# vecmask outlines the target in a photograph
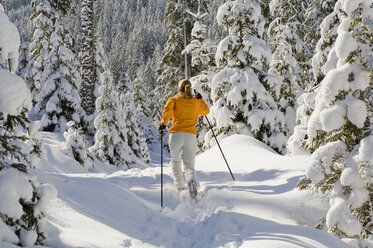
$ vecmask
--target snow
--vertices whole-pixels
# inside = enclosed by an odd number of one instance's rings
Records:
[[[0,111],[5,115],[17,115],[25,108],[31,109],[31,97],[28,89],[22,78],[12,73],[17,69],[20,43],[20,37],[16,26],[10,22],[7,16],[3,11],[3,7],[1,5],[0,14],[0,63],[3,61],[9,61],[9,69],[11,72],[0,68]]]
[[[359,221],[353,216],[351,214],[343,199],[337,198],[339,199],[335,199],[336,202],[334,202],[326,217],[326,222],[328,227],[332,227],[336,225],[347,234],[351,236],[360,234],[361,229],[361,225]]]
[[[358,127],[362,128],[367,117],[367,107],[365,102],[348,95],[343,101],[336,101],[341,91],[346,92],[364,90],[369,86],[369,71],[364,71],[359,69],[359,66],[351,64],[346,64],[338,68],[330,71],[323,80],[323,84],[314,100],[319,103],[312,114],[308,123],[308,128],[307,133],[311,140],[316,134],[316,130],[322,129],[327,132],[339,128],[343,125],[343,120],[347,114],[348,120]]]
[[[23,212],[22,206],[19,202],[20,197],[21,198],[27,201],[31,201],[33,191],[32,186],[28,183],[29,177],[27,174],[22,174],[14,169],[4,170],[0,171],[0,213],[6,213],[8,217],[18,219],[22,216]],[[8,190],[9,188],[13,189],[10,194]]]
[[[342,105],[341,104],[337,104],[332,107],[333,108],[328,109],[324,109],[324,110],[320,112],[320,120],[324,131],[328,132],[337,129],[341,128],[345,121],[344,118],[346,112]]]
[[[15,233],[11,230],[9,226],[7,226],[1,219],[0,222],[0,243],[1,247],[3,247],[3,243],[1,243],[1,241],[5,242],[18,243],[19,240]]]
[[[350,16],[354,10],[355,11],[358,8],[361,3],[365,2],[365,0],[342,0],[342,7],[345,12]]]
[[[50,191],[52,199],[47,209],[48,216],[46,226],[48,237],[45,243],[47,247],[71,248],[76,247],[111,247],[234,247],[279,247],[283,248],[304,247],[351,247],[325,231],[316,230],[312,227],[326,214],[328,203],[327,197],[320,201],[320,195],[306,191],[300,192],[294,187],[303,175],[311,156],[280,156],[266,145],[251,137],[244,135],[234,135],[221,140],[220,144],[236,179],[233,181],[217,146],[196,157],[196,170],[200,185],[199,193],[202,197],[198,203],[192,202],[187,191],[177,194],[174,189],[168,153],[164,150],[164,209],[160,205],[160,144],[153,144],[151,148],[152,165],[144,169],[137,168],[124,171],[112,166],[96,161],[95,167],[87,168],[82,166],[65,153],[65,142],[62,135],[47,133],[43,133],[43,141],[47,155],[36,170],[29,171],[41,182],[53,185],[58,189],[58,198],[53,198],[55,192]],[[6,243],[0,243],[0,247],[7,247]],[[0,228],[0,233],[7,230]]]
[[[359,159],[362,161],[372,161],[373,163],[373,153],[371,152],[373,149],[373,136],[369,136],[361,140],[360,144],[359,155]]]
[[[17,29],[15,25],[9,21],[8,16],[4,12],[2,5],[0,11],[0,24],[1,22],[0,29],[0,61],[3,60],[3,61],[10,60],[10,69],[13,73],[15,71],[18,65],[19,50],[20,44],[20,37]]]
[[[324,174],[330,174],[331,170],[330,166],[334,163],[333,159],[337,159],[337,157],[341,155],[346,149],[346,145],[341,141],[334,142],[330,142],[323,146],[318,148],[312,155],[312,161],[306,171],[306,176],[311,179],[314,183],[318,183],[324,178]],[[321,163],[322,167],[318,165]]]
[[[363,128],[368,114],[366,105],[364,101],[357,99],[351,96],[346,96],[347,112],[347,116],[350,121],[357,127],[359,128]]]
[[[16,75],[0,68],[0,112],[11,115],[18,115],[22,110],[25,106],[29,110],[31,107],[31,98],[29,90],[23,79]]]
[[[354,37],[353,38],[352,32],[344,32],[340,34],[339,34],[337,39],[336,42],[335,49],[336,47],[336,54],[339,58],[340,61],[345,61],[351,52],[356,51],[354,50],[358,49],[358,44]]]

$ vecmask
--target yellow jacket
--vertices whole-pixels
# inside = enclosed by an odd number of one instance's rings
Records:
[[[172,125],[169,131],[170,133],[181,132],[185,132],[190,133],[197,134],[195,126],[197,125],[199,115],[203,116],[209,114],[209,108],[203,99],[199,99],[193,98],[189,99],[185,97],[185,93],[178,93],[180,94],[174,97],[170,97],[164,107],[161,122],[162,125],[167,125],[172,115]]]

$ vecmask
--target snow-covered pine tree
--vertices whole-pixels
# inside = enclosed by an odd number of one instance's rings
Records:
[[[335,44],[329,53],[327,63],[334,64],[336,68],[328,70],[320,85],[315,101],[315,109],[310,118],[308,127],[306,144],[308,149],[313,152],[310,165],[306,172],[306,178],[302,179],[298,185],[300,189],[311,188],[324,193],[330,192],[330,208],[325,217],[325,223],[328,230],[338,236],[361,239],[369,238],[373,233],[373,205],[372,170],[373,162],[371,154],[373,147],[372,139],[373,107],[373,42],[370,35],[373,31],[373,0],[339,0],[335,6],[334,14],[339,13],[339,22],[331,30],[337,30]],[[329,16],[324,21],[324,25],[330,26],[335,21]],[[366,247],[362,242],[361,247]]]
[[[192,7],[196,5],[196,0],[189,1],[183,0],[166,0],[166,8],[164,22],[168,30],[168,39],[163,50],[163,56],[158,70],[159,76],[157,80],[159,84],[156,89],[156,96],[158,99],[157,107],[162,109],[168,98],[175,95],[177,91],[178,83],[182,78],[185,78],[185,59],[182,53],[185,47],[184,42],[184,20],[186,29],[185,32],[187,45],[188,43],[189,45],[192,26],[189,15],[186,13],[186,9],[196,9]],[[190,65],[189,59],[188,64]],[[188,66],[190,72],[190,67]]]
[[[296,122],[296,110],[297,106],[296,101],[297,97],[301,94],[302,89],[304,89],[309,77],[302,74],[307,73],[310,70],[300,65],[305,65],[309,59],[311,54],[305,44],[300,38],[303,24],[302,10],[302,1],[298,0],[272,0],[270,3],[270,11],[274,18],[269,27],[268,34],[273,52],[272,59],[270,65],[269,73],[275,75],[279,78],[277,88],[272,94],[278,105],[280,111],[284,113],[286,121],[287,134],[292,135]]]
[[[136,79],[134,81],[133,100],[136,107],[137,113],[138,115],[136,119],[138,127],[142,132],[143,138],[145,138],[147,144],[150,144],[154,142],[158,135],[157,126],[154,125],[152,117],[152,107],[152,103],[153,99],[151,98],[153,91],[154,87],[153,86],[156,78],[152,61],[153,60],[149,60],[146,64],[141,66],[138,70]]]
[[[45,212],[49,201],[57,195],[56,190],[52,185],[41,185],[34,176],[29,175],[27,171],[29,166],[28,162],[29,158],[29,153],[25,143],[26,137],[23,131],[27,126],[28,119],[27,114],[32,105],[30,92],[23,79],[13,73],[17,70],[18,58],[18,51],[20,42],[18,32],[15,26],[9,22],[8,17],[4,14],[2,5],[0,3],[0,21],[1,25],[0,34],[0,61],[11,61],[9,68],[11,72],[0,68],[0,224],[1,228],[0,243],[4,242],[24,246],[43,245],[46,235],[44,228],[46,219]]]
[[[99,88],[100,95],[97,99],[96,102],[98,114],[94,121],[95,129],[96,127],[95,141],[94,145],[89,150],[101,160],[110,164],[129,169],[135,162],[135,156],[128,144],[126,129],[124,129],[125,123],[118,114],[118,110],[122,109],[119,97],[119,92],[117,92],[113,81],[113,77],[109,71],[106,71],[101,74],[103,84]]]
[[[192,37],[192,41],[187,45],[183,52],[189,54],[191,58],[191,65],[193,70],[194,76],[190,78],[194,89],[202,95],[206,102],[210,105],[212,105],[211,94],[211,82],[216,73],[216,65],[214,56],[216,52],[216,45],[207,38],[207,25],[205,24],[203,19],[207,17],[208,13],[207,12],[201,13],[203,6],[207,5],[209,1],[203,0],[205,1],[199,0],[197,13],[187,12],[193,16],[195,20],[193,28],[191,33]],[[197,125],[198,141],[198,146],[202,148],[205,141],[205,134],[208,132],[209,128],[208,124],[204,118],[201,118]]]
[[[32,14],[31,19],[33,24],[33,28],[34,32],[32,38],[29,48],[30,54],[30,60],[25,77],[26,82],[31,92],[33,105],[34,106],[37,104],[45,65],[47,62],[47,56],[49,52],[49,39],[52,33],[53,21],[54,16],[49,1],[44,1],[32,0],[31,2]]]
[[[77,64],[75,61],[75,57],[71,49],[72,47],[72,38],[59,20],[58,19],[55,25],[55,29],[51,35],[50,41],[51,49],[46,58],[49,62],[47,67],[44,68],[43,76],[42,80],[43,84],[40,90],[39,101],[35,107],[35,112],[37,116],[42,116],[41,125],[41,129],[47,131],[59,131],[64,132],[67,128],[66,123],[72,120],[76,122],[80,122],[80,100],[76,83],[79,82],[80,76],[77,70]]]
[[[114,78],[119,78],[119,75],[122,70],[124,70],[124,62],[126,59],[124,46],[127,46],[124,34],[124,28],[123,24],[119,23],[118,23],[115,28],[115,34],[112,41],[112,46],[111,48],[109,57],[111,58],[110,63],[110,69],[114,76]]]
[[[106,54],[109,54],[112,42],[112,35],[116,33],[112,31],[112,27],[115,26],[113,22],[113,12],[120,11],[113,7],[114,3],[113,1],[105,0],[107,1],[99,0],[101,1],[96,1],[95,6],[95,15],[97,18],[95,29],[97,37],[100,38],[102,43],[103,43],[104,47],[103,47],[105,52],[109,52]],[[126,15],[125,11],[121,10],[124,15]],[[115,1],[119,3],[118,4],[123,1]]]
[[[123,70],[126,68],[126,72],[131,76],[135,77],[138,68],[142,65],[146,64],[149,56],[153,51],[155,42],[157,37],[154,36],[151,29],[154,28],[150,26],[151,18],[153,14],[147,13],[145,8],[142,5],[141,1],[138,0],[136,10],[131,21],[133,26],[133,30],[129,30],[128,39],[126,43],[126,49],[122,49],[125,59],[122,60]],[[148,25],[143,25],[146,23]]]
[[[116,87],[116,90],[119,94],[119,98],[121,105],[119,107],[118,112],[120,119],[124,124],[122,134],[127,136],[128,145],[135,155],[142,160],[146,162],[150,162],[150,158],[146,141],[143,134],[139,128],[137,120],[138,118],[138,112],[135,105],[133,95],[133,84],[128,75],[128,74],[122,71],[120,75],[119,81]]]
[[[316,0],[311,3],[307,9],[305,23],[308,29],[304,38],[307,45],[314,53],[312,60],[312,79],[308,84],[303,94],[297,100],[299,106],[297,109],[297,125],[294,129],[294,133],[289,139],[287,144],[289,153],[295,154],[300,153],[308,153],[304,142],[307,138],[308,121],[315,108],[315,97],[319,89],[320,83],[328,71],[335,68],[336,64],[332,65],[332,59],[328,64],[327,61],[328,55],[335,43],[337,35],[337,28],[340,21],[340,16],[344,16],[338,7],[333,11],[336,0],[332,0],[318,1]],[[321,25],[316,24],[321,22]]]
[[[149,102],[148,94],[153,90],[152,85],[156,79],[154,77],[154,73],[152,70],[151,65],[151,61],[148,61],[147,63],[139,67],[137,71],[137,75],[135,80],[134,81],[134,89],[133,93],[134,101],[136,104],[137,110],[142,113],[146,116],[151,116],[151,106]]]
[[[150,116],[154,124],[158,127],[159,125],[162,114],[162,107],[159,102],[160,100],[159,90],[157,81],[156,81],[159,75],[157,69],[160,68],[161,61],[162,55],[162,50],[160,45],[157,45],[154,52],[153,56],[150,62],[153,74],[153,79],[150,84],[150,90],[147,95],[147,100],[149,103],[149,109],[150,113],[149,118]],[[157,89],[158,87],[158,91],[157,93]]]
[[[270,50],[262,38],[264,33],[264,22],[260,7],[257,3],[247,0],[238,0],[236,1],[229,1],[222,5],[218,10],[217,19],[220,25],[224,26],[229,33],[220,43],[217,49],[216,58],[217,65],[221,69],[214,78],[212,82],[212,99],[214,104],[211,110],[211,112],[216,121],[216,133],[220,136],[227,136],[238,133],[242,133],[251,135],[267,144],[280,152],[284,149],[285,143],[284,116],[277,108],[275,101],[266,89],[267,85],[265,84],[266,72],[271,55]]]
[[[207,68],[215,65],[214,60],[214,46],[210,40],[206,39],[207,25],[202,20],[209,14],[203,10],[203,6],[207,5],[208,0],[198,0],[198,12],[194,13],[188,10],[187,13],[193,17],[194,23],[193,28],[191,31],[191,35],[192,39],[182,52],[183,55],[185,53],[190,54],[191,60],[191,66],[193,69],[193,76],[200,74],[204,70],[209,69]]]

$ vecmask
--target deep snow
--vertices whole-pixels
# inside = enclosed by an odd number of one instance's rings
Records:
[[[48,238],[45,245],[51,247],[98,247],[102,248],[129,247],[200,247],[242,247],[259,248],[316,247],[341,248],[350,246],[326,232],[312,228],[322,217],[327,210],[328,199],[314,193],[298,191],[295,186],[307,167],[310,156],[280,156],[262,143],[248,136],[236,135],[224,139],[221,144],[237,182],[233,182],[218,148],[215,147],[197,156],[196,163],[197,176],[200,181],[200,201],[196,203],[191,201],[187,191],[177,194],[173,187],[168,154],[165,150],[164,187],[164,209],[160,205],[160,145],[154,144],[151,148],[152,163],[149,167],[140,163],[137,168],[122,172],[114,167],[97,162],[95,167],[88,170],[65,154],[63,137],[48,133],[43,133],[48,160],[44,160],[37,170],[33,171],[40,182],[53,184],[58,189],[58,196],[49,206],[47,228]],[[1,247],[13,247],[10,245],[0,244]]]

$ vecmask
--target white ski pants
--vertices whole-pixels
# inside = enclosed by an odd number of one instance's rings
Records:
[[[170,133],[169,138],[169,144],[171,156],[171,166],[173,171],[174,181],[175,185],[178,190],[185,188],[185,184],[182,173],[181,162],[183,162],[185,181],[188,182],[192,179],[195,179],[195,160],[197,149],[197,140],[196,135],[191,133],[179,132],[174,133]]]

